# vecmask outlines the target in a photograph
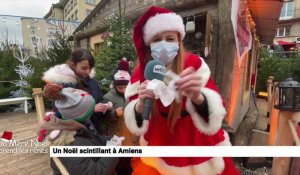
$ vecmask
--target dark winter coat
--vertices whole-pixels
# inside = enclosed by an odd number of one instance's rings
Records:
[[[97,157],[61,157],[60,160],[67,170],[71,175],[112,175],[114,172],[119,160],[119,158]],[[78,130],[74,138],[76,140],[68,146],[102,146],[106,145],[106,141],[110,139],[110,137],[105,136],[101,136],[92,134],[89,130],[83,129],[82,130]],[[55,175],[59,175],[61,174],[58,168],[52,159],[51,158],[50,165],[53,170],[53,174]]]
[[[125,137],[125,141],[124,139],[123,144],[125,146],[137,145],[138,143],[138,138],[132,134],[130,133],[125,124],[124,117],[117,117],[116,114],[116,109],[120,107],[125,108],[126,104],[127,103],[123,94],[118,93],[116,89],[115,88],[111,90],[106,94],[104,95],[104,99],[108,101],[112,102],[113,106],[113,110],[109,112],[110,117],[109,115],[110,120],[108,130],[108,135],[112,135],[123,136]]]
[[[116,109],[120,107],[125,108],[126,104],[126,101],[124,95],[117,92],[117,91],[115,88],[111,90],[106,94],[105,94],[103,98],[107,101],[109,101],[113,103],[113,110],[111,111],[110,112],[111,119],[117,119],[116,113]]]

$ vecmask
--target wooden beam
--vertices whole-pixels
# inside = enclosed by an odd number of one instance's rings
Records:
[[[293,124],[296,126],[298,117],[300,114],[299,112],[280,111],[279,114],[279,122],[278,124],[276,146],[290,146],[294,145],[295,142],[289,126],[289,120],[293,121]],[[290,170],[290,168],[291,158],[287,157],[277,157],[273,159],[272,168],[272,175],[288,175]]]
[[[68,171],[67,170],[60,160],[59,161],[58,157],[54,157],[52,158],[58,168],[62,175],[69,175]]]
[[[43,120],[45,115],[45,110],[43,98],[43,92],[41,88],[34,88],[32,89],[33,91],[33,95],[35,102],[37,114],[38,123],[40,123],[38,124],[42,123]]]
[[[271,111],[273,106],[273,101],[272,96],[273,98],[272,94],[273,90],[273,82],[274,76],[269,76],[268,80],[267,81],[267,90],[268,106],[268,113],[272,112]],[[268,115],[269,118],[269,114]]]
[[[234,62],[236,49],[234,34],[231,19],[231,7],[232,3],[231,0],[218,0],[218,18],[219,22],[218,29],[218,35],[213,35],[218,37],[218,47],[216,64],[215,73],[215,81],[218,87],[220,87],[220,92],[224,99],[228,105],[230,101],[232,85],[234,69]]]
[[[272,166],[272,175],[287,175],[289,174],[290,160],[292,158],[286,157],[276,157],[273,159]]]
[[[290,174],[288,175],[299,175],[300,173],[300,158],[299,157],[295,158],[297,157],[293,158],[292,159],[290,171]]]
[[[293,121],[289,119],[288,122],[292,135],[293,139],[295,142],[296,146],[300,146],[300,141],[298,137],[297,130],[296,132],[297,128],[298,122]]]

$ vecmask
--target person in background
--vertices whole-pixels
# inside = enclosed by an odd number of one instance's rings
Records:
[[[135,25],[134,30],[134,42],[140,64],[136,66],[125,92],[125,97],[129,102],[124,111],[125,121],[126,125],[131,132],[140,136],[140,145],[146,146],[227,146],[231,145],[228,135],[221,127],[223,119],[226,113],[222,97],[212,79],[210,69],[203,59],[192,53],[185,52],[182,41],[185,36],[185,29],[182,18],[173,12],[166,9],[153,6],[146,11],[139,19]],[[240,174],[234,166],[231,158],[213,157],[143,157],[139,158],[133,158],[132,164],[133,168],[133,175],[155,175],[159,174],[166,175],[197,175],[201,174],[220,175],[235,175]],[[180,97],[179,101],[174,100],[169,106],[164,106],[159,99],[155,100],[154,92],[146,89],[149,80],[145,80],[144,76],[145,66],[152,59],[161,61],[166,67],[166,69],[178,74],[179,78],[175,82],[176,89]],[[144,100],[147,98],[154,100],[153,106],[149,121],[141,118],[144,108]]]
[[[124,117],[123,115],[123,111],[127,102],[124,96],[125,90],[128,84],[130,79],[129,68],[129,63],[124,59],[125,58],[121,59],[116,70],[116,73],[114,74],[113,87],[108,93],[104,95],[104,99],[113,103],[113,108],[109,113],[109,117],[110,119],[108,133],[110,135],[114,135],[121,136],[125,137],[125,141],[124,139],[123,144],[125,146],[131,146],[136,145],[138,144],[138,140],[135,136],[130,133],[125,125]],[[126,174],[130,175],[132,171],[130,163],[131,158],[121,158],[120,163],[116,170],[120,175],[126,175]]]
[[[60,112],[62,119],[57,118],[53,115],[48,116],[47,122],[42,123],[39,129],[42,130],[46,130],[46,136],[51,146],[105,146],[110,137],[106,136],[102,136],[95,134],[90,130],[83,123],[90,118],[93,113],[93,109],[96,104],[94,99],[91,94],[85,91],[68,87],[69,88],[63,88],[62,86],[55,84],[47,84],[44,88],[44,96],[49,99],[54,100],[58,111]],[[70,175],[88,175],[92,174],[111,175],[116,174],[115,169],[120,158],[98,157],[60,157],[59,160]],[[60,165],[54,162],[52,158],[50,160],[50,165],[53,170],[53,174],[57,175],[61,174],[59,167]],[[59,130],[61,132],[54,132]]]
[[[94,58],[91,53],[91,52],[85,49],[79,49],[73,51],[70,58],[66,64],[57,65],[51,68],[45,72],[42,78],[46,83],[56,83],[61,85],[64,87],[71,87],[87,91],[92,95],[96,102],[95,108],[93,110],[93,114],[91,118],[92,123],[99,134],[107,134],[107,130],[108,128],[105,116],[106,111],[112,110],[112,105],[103,99],[103,95],[100,87],[98,82],[93,78],[95,75],[94,67],[95,63]],[[61,118],[60,114],[54,105],[54,112],[56,112],[56,117]]]
[[[121,59],[119,63],[115,75],[114,73],[113,87],[108,93],[104,95],[104,100],[112,102],[113,106],[113,108],[109,113],[110,122],[108,131],[109,135],[113,135],[124,136],[125,140],[123,141],[123,145],[130,146],[134,145],[133,140],[131,134],[126,127],[125,124],[123,115],[125,106],[127,103],[124,96],[125,90],[130,79],[129,68],[129,64],[125,59]]]

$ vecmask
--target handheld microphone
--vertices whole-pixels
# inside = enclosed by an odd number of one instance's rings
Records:
[[[164,78],[166,70],[165,65],[160,61],[156,60],[152,60],[147,63],[144,74],[145,79],[150,80],[156,79],[162,81]],[[142,118],[145,120],[149,120],[149,118],[152,108],[153,103],[153,99],[147,98],[146,98],[144,102],[144,107],[142,115]]]

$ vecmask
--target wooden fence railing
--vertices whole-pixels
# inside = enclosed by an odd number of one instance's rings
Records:
[[[273,82],[274,77],[270,77],[267,81],[268,103],[268,112],[270,112],[270,123],[269,144],[276,146],[294,146],[292,145],[300,146],[300,141],[297,132],[298,123],[300,115],[300,112],[282,111],[274,108],[274,104],[278,101],[278,93],[277,82]],[[272,165],[272,175],[300,175],[300,166],[299,162],[300,162],[299,158],[281,157],[274,157]]]
[[[296,131],[297,128],[295,128],[295,125],[293,121],[289,119],[288,121],[289,127],[290,128],[293,139],[296,145],[296,146],[300,146],[300,140],[297,133],[297,129]],[[297,126],[297,121],[296,124]]]
[[[45,109],[43,97],[43,92],[41,88],[33,88],[33,95],[35,102],[37,114],[38,122],[40,124],[42,123],[45,115]],[[62,175],[69,175],[68,171],[67,170],[60,160],[56,157],[52,157],[52,158]]]

